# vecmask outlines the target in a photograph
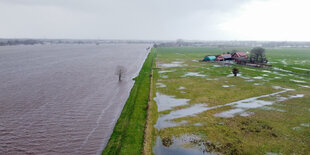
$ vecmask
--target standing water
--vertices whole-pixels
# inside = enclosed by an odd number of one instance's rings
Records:
[[[10,46],[0,47],[0,154],[100,154],[109,139],[123,106],[127,99],[134,82],[132,78],[137,75],[148,53],[146,49],[149,45],[143,44],[111,44],[107,45],[46,45],[24,46]],[[119,65],[126,66],[126,75],[122,82],[118,82],[118,78],[115,74],[115,68]]]

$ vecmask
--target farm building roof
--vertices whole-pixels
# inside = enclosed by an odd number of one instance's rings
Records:
[[[222,56],[224,58],[231,58],[232,57],[231,54],[223,54],[219,55]]]
[[[203,60],[204,61],[212,61],[216,59],[216,56],[205,56]]]
[[[237,57],[246,57],[247,56],[246,53],[242,52],[237,52],[232,56]]]

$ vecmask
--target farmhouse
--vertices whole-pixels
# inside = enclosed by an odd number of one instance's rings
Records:
[[[238,58],[243,58],[247,59],[248,57],[246,53],[242,52],[237,52],[232,54],[232,58],[235,58],[233,59]]]
[[[232,57],[232,55],[230,54],[221,54],[220,56],[219,54],[215,60],[216,61],[222,61],[233,60]]]
[[[242,52],[237,52],[232,54],[232,57],[238,65],[239,64],[245,63],[245,61],[246,61],[248,57],[246,53]]]

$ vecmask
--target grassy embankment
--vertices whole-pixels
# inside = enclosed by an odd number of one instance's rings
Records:
[[[183,135],[199,135],[202,141],[211,143],[212,148],[208,148],[213,152],[220,152],[226,154],[265,154],[269,152],[275,153],[292,154],[308,154],[310,151],[310,130],[309,126],[310,120],[310,89],[302,87],[302,85],[309,86],[310,81],[308,76],[301,76],[280,72],[274,72],[272,68],[267,70],[256,68],[252,68],[238,65],[234,66],[219,67],[212,63],[197,62],[192,60],[197,60],[202,59],[204,55],[210,54],[217,54],[230,51],[232,49],[190,48],[157,48],[157,65],[163,64],[167,64],[177,61],[181,62],[185,66],[179,67],[169,67],[162,70],[172,71],[159,74],[154,73],[154,86],[159,82],[167,86],[154,88],[153,96],[154,98],[157,92],[181,99],[190,99],[189,104],[184,106],[175,107],[171,110],[164,111],[158,114],[153,114],[153,121],[163,115],[198,104],[204,104],[209,107],[221,105],[236,101],[281,91],[273,88],[273,86],[279,86],[296,90],[280,94],[280,97],[287,97],[291,95],[303,94],[304,96],[300,98],[295,98],[276,102],[263,108],[253,108],[246,111],[253,114],[247,117],[237,116],[230,118],[225,118],[215,117],[214,114],[235,108],[231,106],[225,106],[200,113],[196,115],[171,120],[177,122],[186,121],[186,124],[174,127],[166,128],[160,130],[154,129],[150,133],[155,134],[148,139],[153,139],[154,145],[154,136],[158,135],[162,138],[167,138],[177,137]],[[298,68],[309,69],[310,61],[310,49],[267,49],[266,53],[269,60],[273,62],[273,66],[298,73],[307,74],[307,71],[298,69]],[[248,78],[236,77],[226,77],[231,73],[232,67],[238,67],[242,75]],[[192,76],[184,77],[185,73],[193,72],[205,75],[205,77],[200,77]],[[260,100],[273,101],[276,98],[265,98]],[[223,88],[222,85],[229,85],[232,87]],[[152,154],[151,147],[147,153]],[[303,83],[296,82],[291,80],[298,80]],[[179,87],[186,88],[180,91]],[[151,111],[157,111],[156,107]]]
[[[155,140],[155,135],[159,134],[157,132],[153,127],[156,122],[158,117],[157,106],[156,102],[154,101],[153,97],[156,96],[156,84],[154,79],[158,79],[158,70],[156,67],[156,57],[153,62],[153,66],[156,68],[153,68],[152,75],[151,89],[150,94],[149,107],[147,115],[147,121],[145,132],[144,145],[143,150],[143,154],[146,155],[151,155],[152,153],[152,147],[153,143]]]
[[[104,155],[127,154],[125,155],[134,154],[141,154],[143,149],[144,132],[145,128],[148,101],[149,97],[151,77],[150,76],[154,59],[156,54],[154,49],[152,49],[144,63],[142,68],[139,74],[135,79],[135,84],[131,90],[130,95],[115,126],[114,130],[108,143],[102,154]]]

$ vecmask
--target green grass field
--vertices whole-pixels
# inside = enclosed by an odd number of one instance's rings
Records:
[[[149,139],[153,143],[148,143],[149,147],[147,154],[158,154],[183,152],[208,152],[228,154],[265,154],[269,153],[296,154],[310,154],[310,78],[309,74],[310,68],[310,49],[306,48],[266,49],[267,58],[274,67],[267,69],[254,68],[237,65],[231,66],[221,66],[215,63],[197,62],[206,55],[226,53],[232,50],[231,48],[225,49],[188,47],[178,48],[157,48],[157,54],[156,63],[159,70],[154,70],[153,87],[152,114],[151,121],[154,129],[146,134],[152,134]],[[241,75],[235,77],[231,76],[232,67],[237,67]],[[156,101],[166,104],[172,103],[177,105],[169,108],[159,105]],[[230,103],[247,99],[257,97],[242,104],[230,104]],[[161,123],[158,128],[156,120],[164,119],[169,124]],[[251,48],[236,48],[248,52]],[[187,103],[180,105],[182,100],[187,99]],[[158,112],[161,106],[163,110]],[[195,110],[201,111],[195,114]],[[288,73],[289,71],[296,74]]]
[[[125,154],[125,155],[132,154],[141,154],[143,150],[144,131],[145,127],[147,110],[147,106],[149,97],[150,85],[150,76],[154,58],[155,58],[155,53],[153,49],[152,49],[144,63],[144,64],[138,76],[134,79],[135,83],[130,93],[130,95],[116,124],[115,128],[107,145],[102,154],[104,155]]]

